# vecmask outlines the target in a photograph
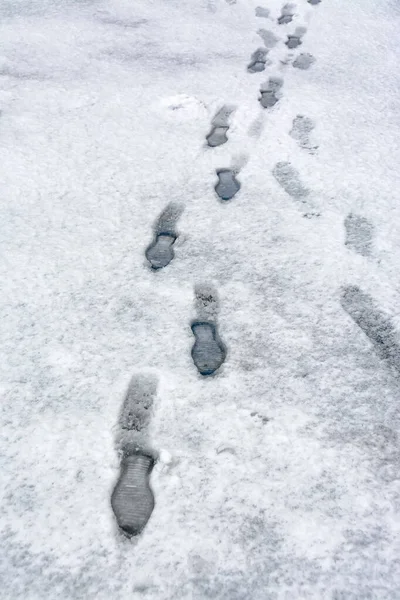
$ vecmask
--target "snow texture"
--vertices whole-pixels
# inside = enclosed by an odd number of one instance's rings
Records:
[[[317,4],[296,0],[291,22],[278,24],[285,1],[219,0],[4,0],[0,3],[1,315],[0,349],[2,510],[0,517],[0,597],[9,600],[202,600],[209,597],[221,600],[395,600],[400,594],[400,426],[399,314],[400,140],[399,3],[393,0],[323,0]],[[159,457],[150,477],[156,505],[143,534],[128,541],[119,532],[109,501],[121,468],[115,446],[118,420],[128,384],[135,373],[159,379],[157,401],[149,428]],[[219,298],[218,323],[227,352],[225,364],[213,377],[201,377],[191,358],[195,287],[201,281],[215,287]],[[172,260],[166,269],[151,270],[145,256],[156,220],[170,202],[184,205]],[[273,173],[276,164],[291,165],[318,211],[318,218],[307,219]],[[216,171],[240,161],[240,192],[232,202],[221,203],[214,191]],[[214,115],[224,105],[234,105],[227,144],[209,148],[205,139]],[[247,62],[260,43],[260,26],[278,40],[267,56],[272,61],[263,73],[248,74]],[[289,133],[298,114],[311,118],[319,150],[307,153]],[[360,215],[369,225],[368,253],[350,244],[348,215]],[[270,77],[283,79],[279,101],[266,111],[258,102],[259,91]],[[309,70],[291,68],[300,51],[317,59]],[[301,47],[289,49],[284,42],[301,27]],[[382,323],[384,352],[377,352]]]

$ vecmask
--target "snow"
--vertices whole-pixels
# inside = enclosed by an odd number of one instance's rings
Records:
[[[0,458],[2,485],[0,597],[10,599],[228,599],[398,599],[400,586],[399,372],[378,357],[370,340],[343,309],[340,301],[342,286],[359,285],[400,330],[398,270],[399,263],[399,44],[400,11],[396,2],[323,0],[316,6],[297,0],[292,24],[277,25],[284,0],[219,0],[4,1],[0,3],[1,298],[0,388],[2,393]],[[151,479],[157,506],[139,540],[129,542],[118,534],[109,499],[119,471],[115,426],[128,382],[134,373],[152,372],[160,379],[151,433],[159,458]],[[220,298],[219,332],[229,354],[215,377],[202,379],[190,359],[195,284],[213,283]],[[156,273],[149,270],[144,254],[156,219],[168,202],[184,203],[172,264]],[[320,215],[304,219],[302,205],[286,193],[272,173],[278,162],[290,162],[309,193],[307,200]],[[374,227],[373,250],[367,258],[346,247],[344,222],[350,212],[366,218]],[[234,105],[227,143],[214,149],[204,144],[214,114],[224,104]],[[237,167],[241,189],[231,202],[221,204],[215,194],[216,169]],[[260,27],[279,37],[264,73],[247,73],[252,52],[261,46]],[[310,138],[319,150],[308,153],[289,133],[298,114],[316,122]],[[258,101],[260,88],[271,76],[284,79],[278,104],[264,111]],[[317,59],[306,71],[280,62],[306,52]],[[299,48],[289,51],[283,41],[300,26],[307,29]],[[256,6],[269,8],[270,18],[256,17]]]

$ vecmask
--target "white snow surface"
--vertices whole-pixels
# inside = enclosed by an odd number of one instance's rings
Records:
[[[379,600],[400,598],[400,374],[377,355],[369,339],[341,307],[341,287],[357,284],[399,328],[400,126],[399,3],[382,0],[324,0],[316,6],[297,0],[292,24],[278,26],[283,0],[102,0],[96,1],[0,0],[1,311],[0,360],[1,428],[0,598],[8,599],[278,600],[283,599]],[[157,505],[141,537],[131,542],[118,533],[109,498],[120,469],[115,443],[117,417],[131,376],[150,371],[160,379],[151,432],[152,445],[161,454],[150,479]],[[214,377],[202,379],[191,360],[194,284],[213,283],[220,298],[219,332],[228,350],[227,361]],[[157,217],[169,201],[184,203],[173,262],[162,271],[151,272],[144,256]],[[271,171],[279,161],[289,161],[298,172],[320,217],[304,218],[298,204],[279,186]],[[364,217],[374,225],[373,253],[364,258],[345,246],[344,220],[351,211]],[[224,103],[236,105],[226,145],[211,149],[204,144],[213,115]],[[240,164],[241,191],[224,205],[214,193],[215,169]],[[262,46],[260,27],[279,37],[265,72],[249,75],[246,68],[255,49]],[[288,134],[298,113],[316,122],[311,136],[318,150],[311,155]],[[258,101],[260,87],[271,75],[283,78],[282,97],[273,109],[262,110]],[[308,70],[295,69],[285,58],[307,51],[317,59]],[[307,29],[300,47],[290,52],[283,42],[299,25]],[[270,18],[255,17],[256,6],[270,8]]]

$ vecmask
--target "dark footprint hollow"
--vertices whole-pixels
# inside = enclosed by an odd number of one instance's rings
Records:
[[[397,333],[389,317],[379,310],[371,296],[365,293],[357,286],[348,286],[343,291],[341,299],[341,304],[344,309],[370,340],[381,358],[385,359],[398,370],[400,370],[400,348]]]
[[[169,203],[159,217],[154,228],[154,238],[152,242],[145,251],[145,255],[153,270],[158,270],[167,266],[173,259],[175,255],[173,250],[173,246],[178,236],[175,229],[177,221],[183,211],[182,205],[174,203]]]
[[[220,199],[224,201],[228,201],[232,199],[237,193],[240,190],[241,186],[239,182],[235,176],[235,172],[231,169],[219,169],[216,173],[219,180],[215,187],[215,190]]]
[[[196,321],[192,323],[191,328],[196,340],[192,349],[191,353],[193,361],[198,370],[201,375],[206,376],[212,375],[217,370],[218,370],[225,360],[226,356],[226,350],[218,335],[217,329],[214,323],[208,322]]]
[[[267,54],[268,54],[267,50],[263,48],[258,48],[251,56],[251,60],[247,68],[250,73],[254,73],[264,71],[267,59]]]
[[[145,528],[154,508],[154,496],[150,486],[149,478],[154,465],[153,453],[149,447],[148,430],[151,418],[153,406],[157,391],[157,378],[150,375],[141,375],[132,378],[120,413],[119,422],[118,445],[122,453],[119,477],[111,497],[111,504],[118,526],[128,536],[137,535]]]
[[[235,107],[231,106],[224,105],[215,115],[212,120],[211,125],[212,125],[210,133],[206,137],[207,142],[210,147],[216,147],[222,145],[228,141],[227,133],[229,129],[229,119]]]
[[[153,457],[134,451],[127,449],[122,459],[120,475],[111,498],[111,504],[119,527],[126,535],[131,536],[140,534],[146,525],[153,511],[155,505],[154,496],[149,483],[149,477],[154,465],[154,461]]]
[[[283,84],[283,80],[278,77],[270,77],[267,83],[262,86],[260,90],[261,97],[259,99],[261,105],[265,108],[272,108],[279,100],[281,96],[281,89]]]
[[[322,1],[320,0],[308,0],[308,3],[312,5],[316,5],[320,3]]]
[[[308,70],[310,67],[315,61],[315,60],[314,56],[308,53],[302,53],[294,60],[293,65],[293,67],[296,68],[303,70]]]
[[[283,6],[281,10],[281,14],[277,21],[279,25],[287,24],[291,22],[293,20],[294,12],[294,8],[295,8],[293,4],[287,4]]]
[[[366,218],[350,213],[346,218],[344,222],[346,235],[345,245],[355,252],[363,256],[370,256],[372,249],[372,245],[374,233],[374,227]]]

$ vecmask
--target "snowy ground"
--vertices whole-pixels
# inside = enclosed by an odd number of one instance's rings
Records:
[[[324,0],[316,6],[296,0],[292,23],[277,25],[284,0],[111,0],[102,1],[0,0],[1,311],[1,427],[0,458],[2,482],[0,598],[61,599],[230,600],[317,599],[352,600],[400,598],[400,538],[399,345],[400,184],[399,5],[395,0]],[[161,455],[151,479],[157,505],[143,534],[135,543],[118,534],[109,500],[119,469],[114,428],[128,382],[134,373],[152,372],[160,381],[151,432],[152,444]],[[212,283],[220,295],[219,331],[229,353],[216,377],[201,379],[191,360],[194,284]],[[158,215],[170,201],[184,203],[173,262],[163,270],[151,273],[144,256]],[[214,193],[215,169],[240,164],[241,191],[224,205]],[[284,190],[272,173],[278,162],[290,162],[308,192],[307,209]],[[204,144],[214,113],[224,104],[234,104],[227,144],[211,149]],[[260,27],[278,37],[264,72],[252,74],[246,70],[252,53],[263,44]],[[270,110],[259,106],[259,89],[272,75],[283,78],[280,101]],[[290,135],[296,114],[313,120],[309,150]],[[298,27],[306,27],[302,45],[291,51],[283,42]],[[292,66],[300,52],[312,54],[316,61],[306,71]],[[256,6],[268,7],[271,18],[255,16]],[[363,291],[349,298],[342,289],[356,285]],[[353,218],[362,240],[351,244]],[[379,334],[379,315],[393,325]]]

